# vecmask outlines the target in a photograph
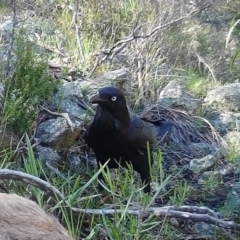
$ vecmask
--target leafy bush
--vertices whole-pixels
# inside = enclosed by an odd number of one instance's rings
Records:
[[[14,68],[14,72],[10,79],[9,78],[6,82],[7,89],[6,96],[4,107],[4,122],[17,134],[22,134],[25,132],[31,132],[35,118],[38,112],[39,108],[43,101],[49,99],[52,95],[57,83],[57,81],[50,76],[47,71],[47,61],[39,60],[37,55],[33,52],[33,43],[29,42],[22,38],[18,38],[16,42],[16,60]]]

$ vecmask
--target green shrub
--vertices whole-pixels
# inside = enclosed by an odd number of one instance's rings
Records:
[[[34,53],[33,44],[25,39],[21,38],[16,40],[16,61],[14,65],[14,72],[12,76],[6,82],[7,91],[4,106],[4,116],[3,121],[17,134],[21,134],[32,131],[35,118],[38,113],[40,106],[44,101],[49,99],[52,95],[57,83],[57,81],[50,76],[47,71],[47,62],[42,59]]]

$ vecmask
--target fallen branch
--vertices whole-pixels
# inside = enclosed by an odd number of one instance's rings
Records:
[[[37,187],[49,195],[55,198],[57,197],[58,198],[62,200],[66,199],[65,198],[58,189],[57,189],[49,183],[39,178],[29,174],[14,170],[6,169],[1,169],[0,172],[0,179],[6,179],[15,180],[19,181],[24,182],[33,186]]]
[[[126,212],[127,214],[140,217],[142,218],[146,218],[150,216],[151,215],[161,217],[179,218],[193,221],[194,222],[203,222],[221,227],[240,231],[240,224],[236,223],[233,221],[225,221],[209,215],[205,214],[194,213],[184,212],[184,208],[186,207],[190,208],[192,207],[196,209],[195,210],[199,207],[194,206],[186,206],[178,207],[178,210],[176,211],[174,206],[167,206],[165,207],[158,207],[150,208],[139,210],[140,209],[136,210],[127,209]],[[85,216],[92,217],[92,215],[99,216],[103,215],[108,216],[113,216],[116,214],[122,214],[124,210],[118,209],[106,209],[102,210],[92,209],[85,209],[71,208],[76,215],[77,211],[80,215],[84,212]],[[198,211],[202,211],[201,207],[200,206]],[[180,212],[181,208],[183,208],[182,211],[181,210]]]
[[[194,222],[203,222],[217,226],[223,228],[240,231],[240,224],[233,221],[225,221],[221,219],[217,218],[217,213],[210,209],[206,207],[188,206],[177,206],[179,207],[171,206],[167,206],[163,207],[155,207],[144,209],[126,209],[126,214],[132,215],[137,217],[146,218],[150,216],[150,215],[158,217],[179,218],[193,221]],[[90,218],[93,216],[103,216],[101,215],[109,216],[113,216],[117,214],[122,214],[124,210],[120,209],[88,209],[72,208],[58,189],[57,189],[49,183],[37,177],[18,171],[7,169],[0,169],[0,179],[9,179],[18,180],[29,184],[39,188],[48,194],[56,199],[64,202],[72,213],[78,217],[80,216],[84,218]]]

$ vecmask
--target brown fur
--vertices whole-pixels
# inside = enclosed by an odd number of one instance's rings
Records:
[[[3,240],[72,240],[67,231],[59,222],[55,217],[49,215],[38,205],[34,202],[26,198],[19,196],[15,194],[10,194],[0,193],[0,239]]]

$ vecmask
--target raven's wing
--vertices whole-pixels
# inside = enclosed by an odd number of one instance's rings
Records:
[[[158,137],[160,137],[166,133],[167,132],[171,130],[174,125],[173,123],[163,120],[151,121],[145,118],[132,117],[130,126],[128,130],[128,139],[132,146],[133,146],[137,149],[140,154],[147,149],[147,142],[149,143],[150,147],[154,145],[156,142]]]
[[[163,136],[165,134],[170,131],[171,131],[171,130],[174,125],[173,123],[162,119],[161,120],[157,120],[153,121],[146,118],[141,118],[141,121],[142,119],[146,127],[148,124],[148,126],[151,125],[154,136],[159,137]]]

